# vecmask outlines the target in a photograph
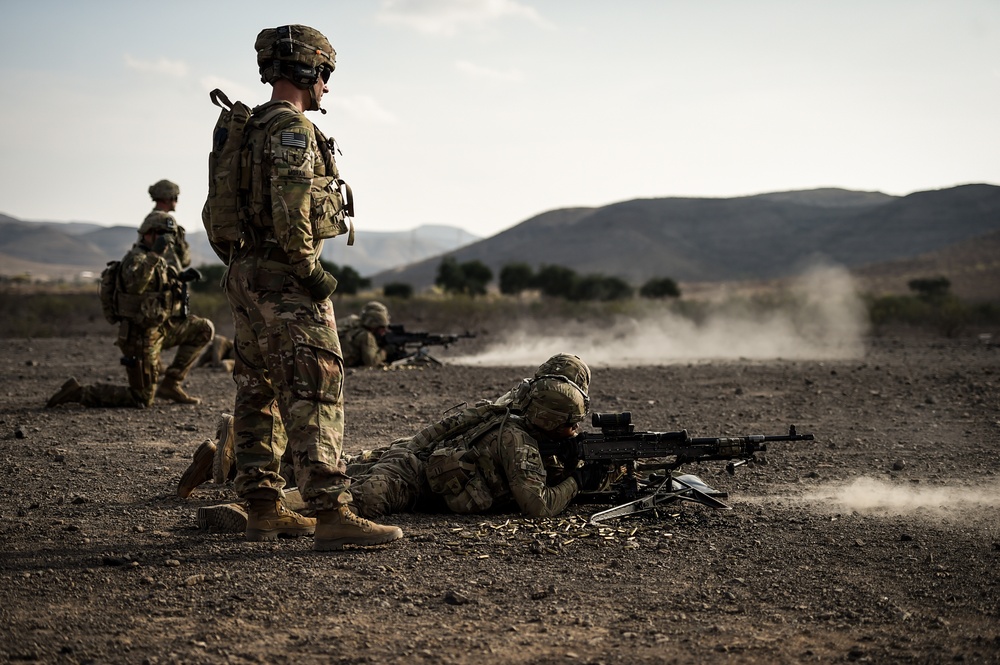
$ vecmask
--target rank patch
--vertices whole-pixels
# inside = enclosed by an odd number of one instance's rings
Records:
[[[285,146],[305,149],[307,146],[307,135],[294,132],[286,131],[281,133],[281,145]]]

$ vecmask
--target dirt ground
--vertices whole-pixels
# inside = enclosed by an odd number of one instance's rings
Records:
[[[124,663],[609,663],[1000,662],[1000,497],[996,458],[1000,436],[1000,346],[979,339],[881,338],[869,340],[865,359],[851,361],[735,362],[595,369],[591,392],[594,411],[630,411],[639,430],[687,429],[695,436],[784,433],[790,423],[817,436],[813,443],[771,444],[767,464],[741,468],[730,478],[719,463],[687,468],[729,495],[730,512],[689,504],[599,527],[585,525],[595,506],[574,505],[564,517],[535,521],[512,516],[401,515],[386,521],[402,526],[407,538],[384,550],[313,553],[309,538],[250,544],[237,535],[199,531],[195,509],[236,498],[230,486],[203,485],[188,501],[175,497],[176,484],[196,445],[213,432],[217,415],[231,408],[234,384],[224,372],[196,369],[187,384],[201,405],[155,404],[149,411],[86,409],[72,405],[46,410],[43,403],[70,374],[85,382],[124,380],[110,336],[72,339],[0,340],[0,540],[0,657],[11,662]],[[374,447],[415,431],[461,401],[498,395],[534,369],[446,366],[423,370],[350,372],[347,386],[348,451]]]

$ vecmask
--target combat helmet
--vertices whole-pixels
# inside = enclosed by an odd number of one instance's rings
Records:
[[[264,29],[258,35],[255,42],[258,65],[262,83],[272,83],[281,78],[288,79],[300,89],[309,89],[316,84],[318,78],[323,77],[324,83],[335,68],[335,51],[325,36],[317,30],[307,26],[297,24]]]
[[[154,210],[148,214],[138,229],[138,233],[140,237],[154,231],[159,231],[170,234],[176,234],[178,226],[176,221],[173,216],[164,211]]]
[[[166,179],[162,179],[149,187],[148,191],[153,201],[167,201],[175,199],[179,197],[180,190],[178,185]]]
[[[582,421],[589,409],[589,396],[574,382],[564,377],[550,376],[536,380],[532,383],[524,413],[524,417],[528,422],[544,431],[552,431],[564,426],[576,424]]]
[[[538,367],[533,378],[538,379],[548,376],[562,376],[573,382],[586,394],[589,390],[589,385],[591,378],[591,372],[589,367],[579,356],[563,353],[559,353],[551,357]]]
[[[390,320],[388,309],[381,303],[376,301],[372,301],[365,304],[360,314],[360,322],[363,327],[370,329],[375,329],[381,327],[388,327]]]

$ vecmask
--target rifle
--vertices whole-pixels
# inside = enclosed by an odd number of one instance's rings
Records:
[[[460,339],[466,339],[475,338],[475,333],[469,332],[458,334],[439,334],[420,331],[406,331],[402,324],[390,324],[385,335],[381,338],[380,343],[387,351],[387,364],[410,364],[425,362],[440,365],[440,361],[433,357],[426,349],[430,346],[441,346],[446,348]]]
[[[616,413],[593,413],[591,424],[601,432],[583,433],[562,442],[544,442],[539,445],[543,457],[554,455],[573,467],[580,463],[601,474],[605,480],[602,489],[581,492],[577,501],[613,503],[618,504],[613,508],[596,513],[589,520],[593,523],[621,516],[656,510],[658,506],[677,501],[691,501],[719,509],[731,509],[718,497],[727,498],[727,493],[714,489],[695,475],[674,473],[683,464],[707,461],[727,461],[726,470],[731,476],[739,466],[755,463],[766,464],[766,460],[755,455],[766,452],[768,442],[815,440],[813,434],[798,434],[793,424],[786,435],[755,435],[691,438],[686,430],[667,432],[635,431],[630,412]]]

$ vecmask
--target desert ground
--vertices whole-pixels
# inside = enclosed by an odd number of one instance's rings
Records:
[[[83,663],[889,663],[1000,663],[1000,482],[997,471],[1000,436],[1000,347],[990,338],[911,335],[867,337],[861,356],[847,360],[731,360],[593,368],[592,409],[601,412],[630,411],[639,430],[687,429],[695,436],[784,433],[792,423],[816,441],[770,445],[766,464],[743,467],[729,477],[720,462],[686,467],[728,495],[728,512],[688,503],[597,527],[586,523],[598,506],[575,505],[558,518],[533,520],[514,515],[408,514],[384,520],[402,527],[406,538],[385,549],[314,553],[309,538],[250,544],[236,534],[198,530],[196,509],[236,499],[231,487],[206,483],[187,500],[176,498],[176,484],[198,442],[212,435],[219,413],[230,411],[235,387],[225,371],[194,369],[187,386],[204,401],[196,407],[157,402],[150,410],[88,410],[73,404],[45,410],[46,399],[71,375],[85,382],[124,381],[112,337],[93,335],[72,338],[0,339],[0,540],[0,657],[8,662]],[[412,433],[460,402],[498,396],[534,368],[446,364],[441,368],[349,372],[347,379],[347,451],[371,448]]]

